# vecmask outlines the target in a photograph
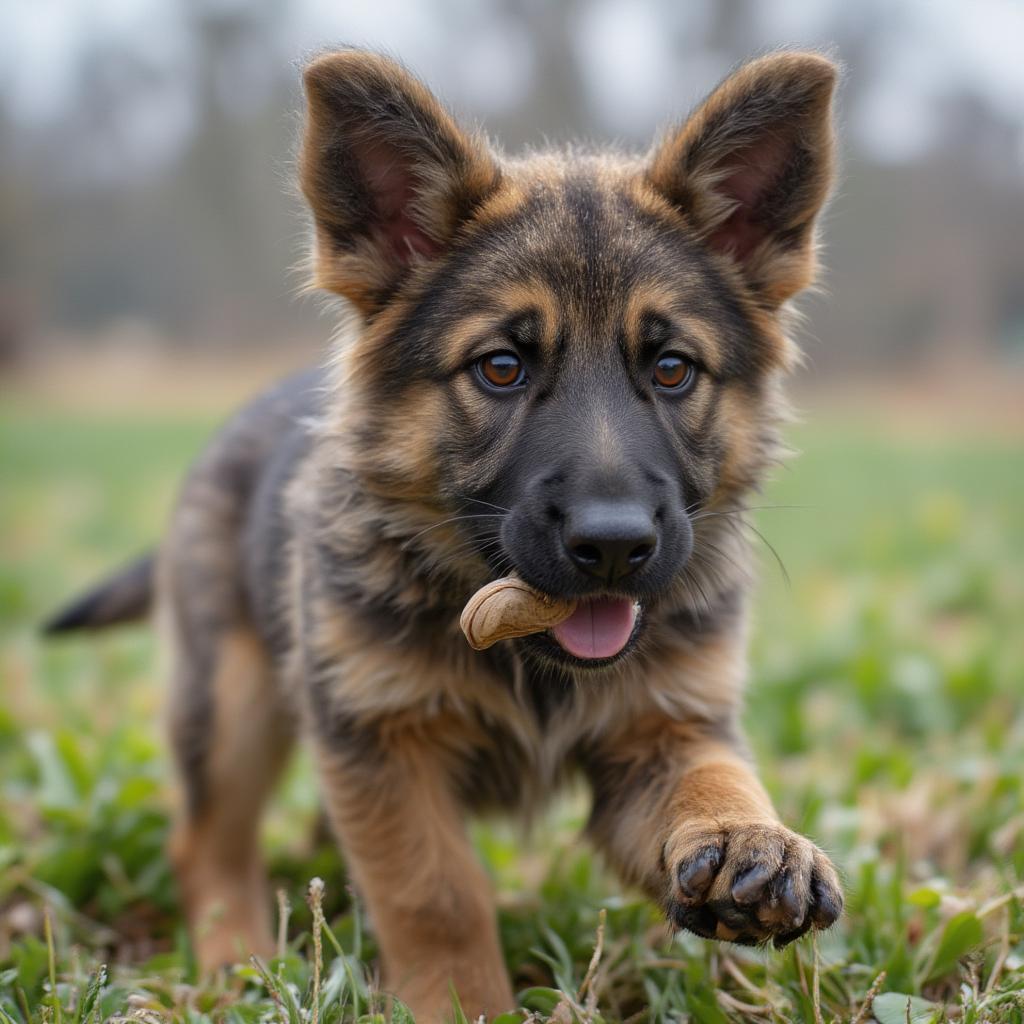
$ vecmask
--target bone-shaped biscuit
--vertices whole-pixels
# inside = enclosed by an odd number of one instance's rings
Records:
[[[559,624],[567,619],[576,608],[576,601],[552,598],[534,589],[517,577],[511,576],[491,582],[479,590],[469,599],[460,617],[460,625],[471,647],[477,650],[486,649],[500,640],[524,636],[543,631]]]

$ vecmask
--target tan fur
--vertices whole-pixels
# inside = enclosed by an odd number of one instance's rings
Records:
[[[338,834],[344,837],[351,874],[372,911],[374,926],[384,952],[384,969],[387,986],[411,1008],[417,1019],[434,1020],[445,1017],[451,1004],[449,986],[457,978],[460,999],[470,1013],[498,1014],[514,1004],[498,940],[491,886],[467,838],[458,810],[444,784],[444,766],[437,763],[438,737],[450,724],[439,718],[425,724],[413,718],[405,729],[395,724],[389,732],[387,768],[369,780],[346,764],[337,764],[328,753],[320,754],[320,770],[326,789],[328,813]]]
[[[251,951],[268,958],[273,952],[265,873],[258,850],[259,815],[290,749],[292,731],[286,717],[283,722],[264,652],[258,639],[249,631],[237,630],[226,634],[220,642],[213,685],[215,711],[206,784],[210,789],[204,813],[195,817],[180,814],[172,843],[172,853],[199,962],[205,965],[220,965],[244,959]]]

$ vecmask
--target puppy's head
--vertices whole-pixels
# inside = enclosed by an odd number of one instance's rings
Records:
[[[600,666],[625,656],[655,609],[696,600],[693,587],[722,561],[722,550],[707,538],[709,520],[727,517],[758,482],[775,448],[776,382],[796,354],[782,328],[784,304],[815,277],[815,222],[832,182],[831,101],[837,70],[817,54],[783,53],[756,60],[725,80],[684,124],[666,134],[645,157],[570,151],[508,162],[479,136],[463,131],[423,86],[396,64],[377,55],[347,50],[318,59],[306,70],[307,118],[300,165],[302,187],[313,212],[315,284],[348,298],[361,321],[344,354],[346,422],[353,462],[367,489],[429,517],[420,545],[425,559],[467,580],[514,570],[543,592],[579,599],[579,611],[551,636],[527,641],[549,659]]]

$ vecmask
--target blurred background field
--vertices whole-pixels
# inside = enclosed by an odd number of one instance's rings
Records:
[[[511,149],[583,135],[643,148],[658,125],[683,113],[738,59],[780,44],[831,45],[849,69],[841,100],[843,179],[825,226],[826,289],[806,301],[799,338],[809,358],[793,385],[806,419],[788,434],[801,455],[777,473],[755,521],[789,573],[764,546],[747,722],[762,769],[787,821],[823,842],[845,871],[851,897],[844,923],[813,947],[807,941],[781,955],[743,952],[670,935],[651,909],[617,887],[573,838],[586,811],[582,794],[568,794],[526,846],[501,824],[482,825],[476,836],[501,891],[505,945],[526,1006],[566,1022],[593,950],[600,908],[609,912],[595,991],[604,1020],[852,1020],[881,972],[876,1020],[1024,1021],[1024,265],[1024,10],[1015,0],[757,3],[752,0],[580,0],[329,4],[315,0],[12,0],[0,9],[0,1021],[133,1013],[137,1019],[298,1020],[312,1005],[305,883],[316,873],[327,880],[326,913],[347,958],[329,948],[321,1020],[368,1011],[374,948],[345,889],[343,868],[317,822],[317,797],[307,761],[298,759],[266,826],[273,875],[294,905],[285,953],[265,979],[250,965],[211,985],[197,985],[163,851],[169,798],[157,651],[144,628],[44,645],[36,626],[61,599],[158,538],[183,470],[223,415],[283,371],[319,357],[334,321],[315,301],[294,299],[306,228],[289,184],[302,57],[339,41],[382,47],[403,58],[462,113],[483,121]],[[89,989],[100,963],[112,967],[106,984]],[[55,950],[47,952],[44,910],[50,909]]]

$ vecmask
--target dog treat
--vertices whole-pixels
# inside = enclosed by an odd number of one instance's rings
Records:
[[[460,617],[460,625],[471,647],[477,650],[487,649],[500,640],[524,636],[543,631],[559,624],[569,618],[576,606],[576,601],[555,599],[537,591],[516,576],[510,576],[492,582],[479,590],[469,599]]]

